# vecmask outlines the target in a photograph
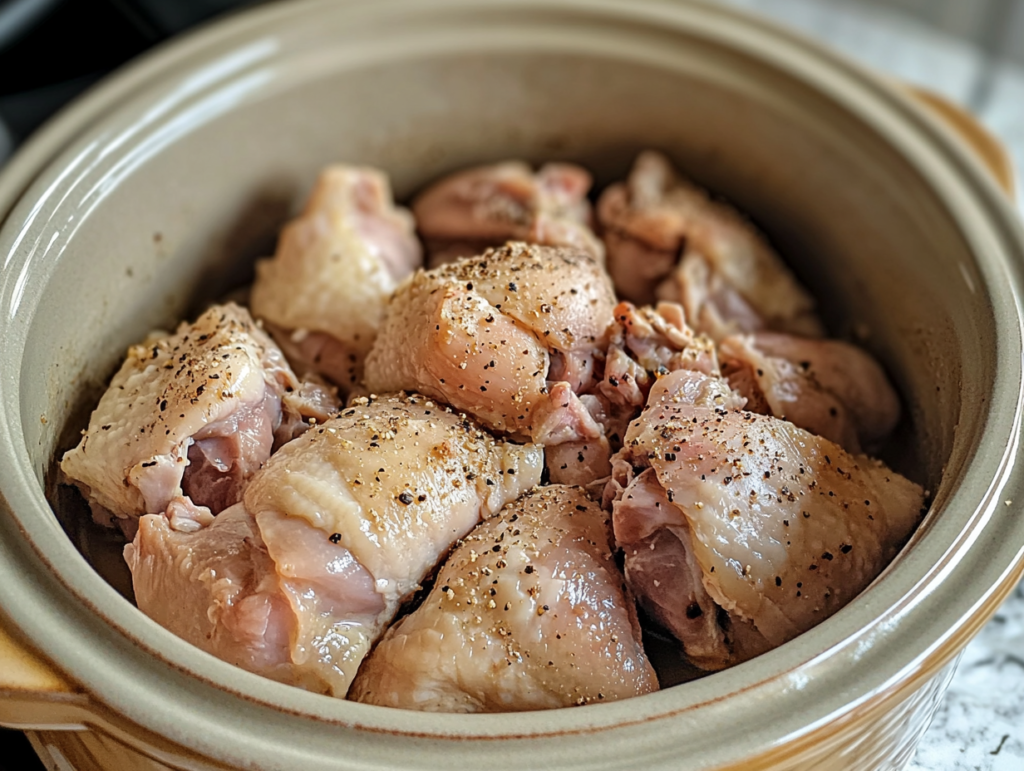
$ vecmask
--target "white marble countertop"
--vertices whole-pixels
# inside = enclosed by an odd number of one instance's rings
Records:
[[[1024,0],[723,0],[795,27],[874,67],[939,92],[971,110],[1011,150],[1016,162],[1020,211],[1024,214],[1024,89]],[[1024,586],[1019,585],[1001,609],[965,651],[949,690],[907,771],[1024,771]]]

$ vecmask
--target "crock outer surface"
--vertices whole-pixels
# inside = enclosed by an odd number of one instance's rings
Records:
[[[18,157],[0,179],[0,194],[11,197],[28,188],[0,233],[5,264],[0,283],[0,489],[6,516],[0,517],[0,606],[35,645],[88,691],[97,704],[202,755],[245,768],[422,768],[479,764],[484,752],[507,768],[634,768],[640,747],[646,768],[715,768],[784,746],[912,679],[925,663],[934,670],[950,659],[1018,569],[1024,544],[1024,522],[1007,514],[1024,495],[1014,464],[1018,452],[1021,400],[1021,234],[1012,211],[977,162],[923,112],[886,85],[813,44],[722,9],[693,3],[523,2],[325,2],[318,0],[268,7],[209,28],[146,58],[70,108]],[[913,173],[926,181],[977,260],[963,267],[968,285],[991,301],[995,339],[978,341],[992,367],[985,390],[964,393],[964,410],[976,423],[961,430],[984,437],[957,461],[961,484],[943,493],[941,517],[930,518],[926,533],[854,604],[789,645],[734,669],[640,699],[544,714],[457,716],[412,714],[327,699],[257,678],[198,652],[145,618],[98,578],[67,539],[43,496],[42,470],[30,460],[37,443],[56,441],[23,413],[27,389],[44,387],[23,377],[30,334],[41,327],[34,310],[50,281],[60,277],[62,248],[77,230],[52,218],[79,183],[97,184],[94,206],[163,145],[242,103],[266,98],[318,66],[316,57],[298,57],[304,36],[321,45],[328,31],[342,35],[352,61],[451,54],[478,56],[501,50],[575,50],[597,55],[601,45],[624,57],[645,57],[652,65],[671,67],[671,43],[717,47],[760,61],[777,82],[821,92],[891,143]],[[729,72],[707,73],[727,84]],[[359,38],[375,42],[372,54]]]

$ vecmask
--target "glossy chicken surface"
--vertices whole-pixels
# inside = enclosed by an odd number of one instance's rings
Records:
[[[768,328],[810,336],[821,335],[821,325],[814,314],[814,301],[756,229],[733,209],[708,197],[708,193],[682,178],[663,155],[648,150],[638,156],[626,182],[613,185],[604,191],[598,204],[598,216],[607,248],[608,269],[622,298],[645,304],[657,298],[680,303],[685,309],[688,323],[696,330],[718,340],[729,334]]]
[[[433,589],[420,608],[391,628],[363,666],[350,695],[361,702],[420,710],[451,712],[494,712],[557,708],[625,698],[657,690],[657,679],[644,654],[632,599],[625,591],[609,545],[608,516],[578,488],[550,486],[528,494],[483,523],[462,540],[439,573]]]
[[[587,254],[571,249],[512,243],[479,256],[415,274],[396,291],[366,366],[366,388],[373,393],[412,389],[442,400],[478,418],[486,427],[547,445],[598,436],[591,417],[575,396],[592,382],[595,363],[607,341],[615,300],[607,275]]]
[[[590,173],[572,164],[529,165],[513,161],[468,169],[440,180],[412,201],[412,213],[396,205],[383,171],[339,164],[323,170],[302,212],[283,230],[274,257],[258,262],[249,310],[229,302],[133,348],[61,468],[103,524],[120,526],[138,607],[156,622],[205,651],[249,671],[319,693],[405,709],[463,713],[551,709],[627,698],[659,689],[641,632],[678,640],[688,674],[724,669],[781,645],[837,612],[884,571],[918,523],[926,499],[922,488],[865,454],[880,452],[900,419],[900,400],[879,363],[857,346],[825,338],[811,298],[757,229],[736,211],[685,179],[658,153],[644,152],[625,181],[605,188],[597,204],[600,241],[591,229]],[[678,682],[670,648],[652,652],[665,682]]]
[[[388,298],[398,284],[422,263],[421,247],[414,234],[412,217],[407,210],[394,206],[387,178],[379,171],[362,167],[332,166],[322,172],[303,212],[283,229],[274,258],[258,262],[251,298],[252,313],[268,323],[268,327],[298,370],[320,373],[347,392],[360,382],[364,359],[373,343]]]
[[[443,178],[418,196],[412,206],[419,230],[426,243],[431,267],[480,254],[488,248],[500,246],[508,241],[521,241],[541,245],[570,247],[585,252],[601,263],[604,257],[604,247],[591,230],[592,217],[591,206],[586,196],[593,182],[588,171],[572,164],[548,163],[535,172],[524,162],[508,161],[502,163],[471,168]]]
[[[684,643],[694,640],[695,664],[716,669],[789,640],[836,612],[865,588],[895,554],[920,519],[924,496],[921,488],[873,459],[851,455],[835,444],[781,420],[737,409],[730,402],[728,385],[700,373],[681,371],[663,377],[652,389],[646,410],[630,427],[611,482],[616,542],[624,549],[629,586]],[[656,540],[663,532],[675,537],[665,557],[684,572],[673,589],[657,579]],[[719,607],[728,615],[719,637],[711,621]]]
[[[251,481],[242,504],[231,509],[231,528],[220,517],[182,516],[179,509],[143,518],[136,541],[126,550],[140,608],[184,637],[223,658],[313,690],[344,696],[362,658],[407,600],[457,539],[539,482],[543,462],[540,448],[497,441],[467,420],[422,396],[358,399],[339,415],[284,446]]]
[[[313,383],[300,384],[280,351],[243,308],[230,304],[212,307],[193,324],[183,323],[175,334],[151,336],[146,343],[133,347],[93,413],[79,445],[65,454],[60,466],[64,475],[81,489],[98,520],[116,518],[133,533],[133,520],[143,514],[163,512],[172,499],[185,495],[216,513],[238,501],[249,479],[270,456],[276,440],[285,441],[306,428],[306,418],[324,419],[338,404],[331,390]]]
[[[720,346],[723,370],[733,387],[747,398],[749,409],[783,419],[842,446],[850,452],[859,453],[863,448],[877,449],[897,425],[900,414],[899,399],[881,367],[862,349],[845,342],[833,340],[814,340],[777,333],[760,332],[752,335],[734,336],[723,340]]]

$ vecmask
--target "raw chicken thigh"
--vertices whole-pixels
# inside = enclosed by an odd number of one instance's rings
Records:
[[[419,230],[426,243],[431,267],[480,254],[488,248],[513,240],[545,245],[571,247],[587,253],[599,262],[603,262],[604,247],[591,230],[592,212],[586,196],[592,182],[590,174],[580,167],[569,164],[553,163],[545,165],[535,172],[525,163],[509,161],[493,165],[476,167],[453,174],[432,185],[414,200],[413,209]]]
[[[658,690],[657,679],[644,653],[632,598],[625,592],[610,550],[607,515],[577,488],[555,486],[539,488],[510,505],[464,538],[439,573],[433,589],[421,607],[392,628],[363,665],[349,696],[367,703],[418,710],[452,712],[498,712],[556,708],[624,698]]]
[[[752,335],[732,336],[721,342],[720,351],[723,372],[732,386],[748,399],[747,408],[756,412],[774,415],[842,446],[851,453],[860,453],[862,448],[877,448],[896,426],[900,413],[899,400],[881,367],[866,353],[855,346],[835,340],[814,340],[769,332],[760,332]]]
[[[142,514],[163,512],[173,498],[188,495],[193,503],[218,512],[238,501],[249,479],[270,456],[276,437],[279,444],[306,428],[305,418],[325,419],[338,403],[332,392],[314,383],[300,384],[279,350],[242,307],[231,304],[212,307],[193,324],[183,323],[173,336],[153,336],[144,344],[133,347],[93,413],[79,445],[65,454],[60,466],[65,476],[80,488],[99,522],[115,517],[129,534],[134,532],[134,520]]]
[[[259,262],[251,296],[252,313],[263,321],[298,370],[318,372],[349,393],[361,379],[363,362],[372,345],[388,298],[397,285],[423,262],[410,212],[394,206],[386,176],[375,169],[334,165],[322,172],[302,214],[283,229],[274,258]]]
[[[140,608],[179,635],[219,657],[261,673],[310,689],[344,697],[361,661],[396,614],[455,541],[539,482],[543,460],[540,448],[499,442],[466,419],[420,396],[357,399],[349,409],[280,449],[252,480],[241,503],[215,518],[189,512],[175,502],[165,515],[143,516],[135,542],[125,549]]]
[[[396,291],[366,366],[366,388],[375,393],[411,389],[442,400],[475,416],[491,429],[516,435],[545,445],[599,437],[602,431],[576,395],[593,384],[595,364],[606,346],[615,300],[607,275],[588,255],[572,249],[511,243],[482,255],[416,274]]]
[[[660,379],[651,390],[647,408],[630,427],[605,496],[612,499],[616,543],[625,551],[628,585],[655,618],[678,637],[696,665],[709,669],[721,668],[788,641],[836,612],[866,587],[888,563],[919,521],[924,495],[920,487],[868,457],[851,455],[835,444],[776,418],[735,409],[740,399],[722,380],[682,369]]]
[[[622,298],[648,304],[655,296],[682,304],[689,325],[717,340],[729,334],[766,328],[819,337],[822,330],[814,311],[814,301],[757,231],[733,209],[709,198],[708,194],[680,177],[665,157],[652,151],[640,153],[626,182],[610,186],[599,199],[598,215],[607,249],[608,269]]]
[[[469,169],[440,180],[412,204],[433,267],[425,271],[411,213],[394,204],[387,177],[372,168],[333,165],[322,172],[303,212],[283,230],[274,257],[258,262],[250,312],[230,302],[130,350],[77,446],[63,456],[61,471],[82,491],[98,522],[120,525],[138,607],[167,630],[224,661],[287,684],[372,704],[436,712],[497,712],[568,707],[650,693],[660,685],[643,649],[639,616],[675,636],[691,664],[712,672],[779,646],[840,610],[883,570],[920,520],[924,490],[861,452],[878,450],[900,419],[900,401],[881,367],[864,350],[823,337],[812,299],[757,230],[738,213],[679,176],[665,157],[647,151],[638,157],[627,181],[607,188],[597,205],[604,244],[591,232],[590,173],[574,165],[509,162]]]

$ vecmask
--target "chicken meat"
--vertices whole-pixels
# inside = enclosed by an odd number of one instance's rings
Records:
[[[482,524],[462,540],[439,573],[431,592],[418,609],[391,628],[362,667],[349,695],[355,700],[373,704],[437,712],[496,712],[547,709],[620,699],[658,690],[657,678],[644,653],[633,600],[625,589],[609,545],[608,516],[578,488],[551,486],[534,490]]]
[[[364,358],[372,346],[388,298],[398,284],[422,263],[421,247],[415,236],[413,218],[407,210],[394,206],[388,181],[384,174],[374,169],[337,165],[323,170],[303,212],[283,229],[274,258],[258,262],[251,297],[252,313],[263,321],[299,372],[316,371],[348,393],[361,381]]]
[[[535,172],[525,162],[507,161],[498,164],[476,167],[445,177],[420,194],[412,204],[418,228],[426,244],[431,267],[480,254],[488,248],[499,246],[510,240],[553,246],[564,246],[584,251],[600,263],[604,260],[604,247],[591,230],[592,210],[586,196],[592,184],[590,173],[578,166],[561,163],[548,163]]]
[[[256,672],[315,691],[344,697],[361,661],[400,608],[461,536],[539,483],[543,461],[541,448],[498,441],[465,418],[420,396],[394,396],[370,400],[358,399],[338,416],[282,447],[252,480],[241,503],[214,517],[177,499],[163,514],[143,516],[136,539],[125,549],[139,608],[171,630],[212,654]]]
[[[780,419],[737,409],[742,400],[723,380],[687,369],[664,376],[653,386],[643,415],[631,424],[605,494],[612,502],[615,539],[624,552],[627,581],[645,609],[680,640],[693,663],[706,669],[719,669],[783,643],[835,613],[867,586],[890,561],[920,519],[924,497],[922,488],[869,457],[851,455],[839,446]]]
[[[781,418],[836,443],[852,453],[860,453],[862,448],[877,449],[894,429],[900,417],[900,402],[884,371],[872,357],[856,346],[836,340],[816,340],[769,332],[759,332],[754,334],[732,336],[722,341],[719,348],[723,373],[735,389],[748,399],[747,409]]]
[[[478,418],[486,427],[547,445],[598,438],[602,431],[577,395],[591,387],[613,322],[614,295],[608,277],[594,259],[577,250],[513,242],[475,257],[414,274],[394,294],[376,342],[366,362],[366,388],[375,393],[409,389],[432,396]]]
[[[339,406],[334,391],[314,382],[300,383],[275,343],[254,323],[247,310],[232,304],[211,307],[192,324],[183,323],[173,335],[154,334],[144,343],[133,347],[94,411],[78,445],[65,454],[60,465],[65,478],[79,487],[100,523],[118,523],[132,535],[135,521],[142,514],[164,512],[171,500],[186,494],[193,503],[217,513],[240,500],[247,482],[270,456],[273,448],[308,428],[307,419],[323,421]]]
[[[663,155],[648,150],[638,156],[626,182],[609,186],[598,201],[598,217],[607,250],[608,268],[620,296],[633,302],[650,303],[657,297],[679,303],[685,308],[687,321],[696,330],[717,340],[729,334],[766,328],[819,337],[822,328],[814,311],[814,301],[757,230],[731,207],[711,199],[707,193],[681,177]]]

